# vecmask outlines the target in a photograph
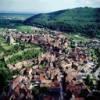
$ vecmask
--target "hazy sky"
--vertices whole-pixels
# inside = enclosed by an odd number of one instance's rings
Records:
[[[10,11],[17,12],[34,12],[32,13],[37,12],[49,12],[58,10],[70,8],[81,7],[87,6],[90,7],[100,7],[100,0],[0,0],[0,12],[6,12]]]

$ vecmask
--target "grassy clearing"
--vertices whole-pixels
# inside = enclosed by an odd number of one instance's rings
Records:
[[[74,34],[67,34],[66,36],[70,39],[76,41],[77,42],[81,42],[79,41],[84,42],[88,42],[89,40],[89,38],[81,35],[79,33],[78,35]]]
[[[12,55],[7,58],[6,61],[7,64],[14,64],[20,61],[31,59],[37,57],[41,54],[41,49],[39,48],[30,48],[32,49],[28,49],[23,51],[19,51],[19,52]]]
[[[16,28],[18,31],[31,33],[32,31],[32,26],[22,25],[21,26],[17,26]]]

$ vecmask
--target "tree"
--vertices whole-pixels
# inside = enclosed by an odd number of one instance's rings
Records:
[[[1,94],[3,90],[7,87],[8,83],[11,78],[12,75],[10,71],[7,67],[5,62],[4,59],[0,59],[0,94]]]

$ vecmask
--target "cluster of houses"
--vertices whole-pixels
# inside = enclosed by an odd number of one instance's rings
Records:
[[[9,68],[13,70],[18,70],[19,72],[19,74],[15,76],[13,76],[13,78],[10,83],[9,86],[8,98],[10,98],[10,100],[84,100],[87,98],[92,97],[92,96],[88,94],[91,94],[91,90],[86,85],[83,80],[89,74],[91,74],[92,70],[95,66],[93,61],[91,57],[87,54],[86,49],[86,47],[74,46],[76,47],[72,48],[70,46],[70,42],[67,37],[62,34],[63,33],[50,34],[46,34],[42,33],[44,34],[13,34],[14,41],[15,40],[17,40],[29,43],[37,44],[45,50],[45,52],[35,59],[29,60],[26,62],[27,64],[23,65],[20,64],[16,66],[16,64],[14,65],[10,65]],[[37,89],[34,93],[34,90],[35,88],[41,90],[39,89],[43,89],[46,88],[45,92],[41,91],[43,92],[36,93]],[[28,64],[29,63],[33,64],[32,67],[27,67],[24,65],[28,65]],[[93,99],[96,100],[98,99]]]

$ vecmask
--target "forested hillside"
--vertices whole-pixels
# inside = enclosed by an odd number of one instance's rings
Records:
[[[30,25],[36,25],[42,27],[46,27],[51,29],[58,30],[66,32],[79,33],[83,33],[85,35],[92,36],[90,37],[98,36],[99,38],[100,34],[100,8],[90,8],[86,7],[84,8],[79,8],[64,10],[54,12],[50,13],[38,14],[27,19],[24,23]]]

